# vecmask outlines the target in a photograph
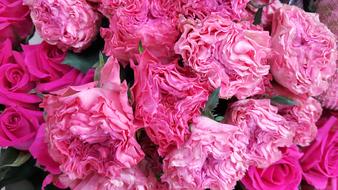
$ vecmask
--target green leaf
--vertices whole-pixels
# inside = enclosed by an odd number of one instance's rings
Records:
[[[30,154],[22,152],[20,152],[18,156],[16,158],[12,163],[5,164],[0,166],[0,169],[7,167],[16,167],[20,166],[29,160],[30,156]]]
[[[98,61],[97,54],[79,54],[71,52],[68,52],[64,61],[63,60],[63,64],[70,65],[70,66],[79,70],[84,73],[85,73]]]
[[[95,72],[94,79],[95,81],[99,81],[100,79],[100,77],[101,71],[105,63],[105,59],[102,53],[103,52],[99,52],[99,59],[98,63],[95,68]]]
[[[261,8],[260,6],[255,14],[254,21],[254,23],[252,24],[257,25],[261,24],[261,22],[263,9],[263,5]]]
[[[217,106],[219,102],[219,97],[220,87],[216,89],[212,92],[213,93],[209,95],[208,100],[204,109],[202,112],[203,115],[208,117],[214,119],[213,113],[212,113]]]
[[[13,163],[16,159],[20,153],[19,151],[13,148],[9,148],[5,149],[1,149],[0,152],[0,166],[1,166]]]
[[[216,116],[215,119],[217,122],[223,121],[224,120],[224,116]]]
[[[139,53],[143,53],[144,51],[143,44],[142,46],[142,41],[140,40],[138,44],[138,49]]]
[[[289,105],[293,106],[291,105],[296,105],[296,102],[291,99],[287,98],[289,97],[279,96],[273,96],[271,99],[271,103],[274,104],[280,104]]]

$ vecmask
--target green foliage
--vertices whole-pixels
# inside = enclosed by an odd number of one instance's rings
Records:
[[[271,103],[276,105],[279,104],[288,105],[293,106],[291,105],[296,105],[296,102],[291,99],[287,98],[289,97],[279,96],[275,96],[271,97]]]
[[[144,51],[143,44],[142,46],[142,41],[140,40],[138,44],[138,49],[139,53],[143,53]]]
[[[208,100],[205,106],[204,110],[202,110],[202,115],[203,115],[212,119],[214,119],[214,115],[213,113],[219,102],[219,99],[220,87],[216,89],[212,92],[213,93],[209,95]]]
[[[261,22],[263,9],[263,5],[261,8],[260,6],[255,14],[254,21],[254,23],[252,24],[257,25],[261,24]]]

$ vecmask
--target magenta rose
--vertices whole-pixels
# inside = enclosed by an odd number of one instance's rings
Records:
[[[32,19],[38,33],[45,41],[53,45],[57,45],[60,49],[65,50],[71,49],[78,52],[88,47],[96,37],[100,22],[100,18],[99,14],[95,12],[91,6],[84,0],[25,0],[24,3],[30,7]]]
[[[260,93],[264,92],[263,80],[264,76],[268,75],[270,66],[267,61],[267,57],[270,52],[270,37],[268,31],[262,31],[252,25],[248,22],[233,22],[232,20],[224,18],[216,14],[211,14],[200,22],[189,19],[184,21],[183,29],[183,33],[175,45],[175,52],[183,56],[184,64],[190,67],[200,75],[207,78],[213,88],[221,87],[220,93],[220,97],[225,98],[230,98],[234,96],[241,99]]]
[[[337,49],[335,35],[328,29],[326,25],[320,22],[318,15],[312,13],[308,13],[301,9],[295,6],[284,5],[282,8],[278,9],[273,16],[272,31],[272,47],[274,51],[271,57],[271,71],[276,81],[296,94],[307,94],[313,96],[321,95],[329,86],[328,80],[335,74],[336,70]]]
[[[36,90],[40,92],[49,92],[61,89],[65,87],[70,85],[75,86],[87,83],[92,81],[94,72],[90,70],[85,74],[69,66],[62,63],[66,55],[67,54],[56,47],[44,42],[38,45],[22,45],[25,62],[28,70],[31,75],[34,82],[36,82]]]
[[[318,130],[318,134],[314,142],[308,147],[303,150],[304,154],[301,160],[301,163],[303,171],[303,175],[306,181],[317,189],[322,190],[338,190],[338,161],[337,163],[338,155],[338,119],[332,115],[329,119],[323,118],[324,122],[323,123]]]
[[[300,185],[302,178],[302,169],[300,165],[299,160],[303,154],[298,151],[297,147],[291,147],[284,150],[282,158],[278,161],[266,168],[262,168],[250,167],[245,176],[241,181],[248,190],[269,190],[273,189],[278,190],[298,190],[298,186]]]
[[[191,123],[193,118],[200,115],[200,111],[204,106],[208,98],[209,92],[205,83],[200,82],[200,78],[186,69],[180,67],[176,61],[169,64],[163,64],[161,61],[146,50],[143,54],[137,57],[138,65],[132,64],[135,76],[135,83],[131,90],[135,101],[135,117],[144,123],[146,132],[153,142],[159,146],[158,153],[163,156],[183,144],[188,139],[190,134],[189,127],[189,123]]]
[[[41,99],[35,95],[30,93],[30,92],[34,86],[30,79],[30,75],[28,71],[24,62],[22,54],[18,52],[12,50],[11,44],[12,43],[8,40],[1,44],[0,61],[0,104],[9,105],[18,105],[28,107],[41,101]]]
[[[0,0],[0,32],[1,34],[0,39],[0,43],[5,41],[6,39],[10,39],[13,44],[19,44],[21,41],[26,39],[33,31],[34,27],[30,18],[29,12],[29,8],[26,6],[24,6],[22,0]]]
[[[227,123],[237,126],[243,130],[248,139],[248,159],[250,159],[250,165],[261,167],[266,167],[278,160],[283,156],[280,150],[281,147],[287,147],[291,145],[294,136],[294,132],[290,128],[286,119],[278,114],[278,107],[272,106],[269,99],[262,99],[258,100],[254,99],[247,99],[245,100],[241,100],[236,102],[231,105],[225,116]]]
[[[135,0],[120,2],[118,3],[114,1],[104,0],[101,6],[101,12],[110,19],[110,24],[109,28],[101,28],[101,35],[105,41],[105,46],[104,51],[106,55],[112,55],[121,61],[128,62],[130,58],[134,58],[134,54],[138,53],[138,43],[141,41],[144,48],[149,50],[157,57],[169,63],[175,57],[175,53],[173,50],[174,45],[179,35],[176,25],[175,19],[164,9],[168,8],[160,6],[172,6],[162,3],[164,4],[158,3],[157,6],[147,0]],[[157,13],[161,10],[162,14]]]
[[[43,119],[43,113],[40,111],[26,109],[22,107],[15,106],[8,107],[0,113],[0,147],[12,147],[23,150],[28,150],[29,146],[31,145],[33,141],[40,124]]]
[[[142,159],[144,155],[134,136],[136,131],[140,127],[133,123],[134,119],[132,108],[128,103],[128,99],[127,92],[128,88],[126,82],[120,83],[119,73],[120,69],[117,60],[111,57],[107,62],[102,70],[100,83],[95,82],[86,84],[81,86],[71,86],[59,91],[54,92],[46,96],[42,104],[46,114],[46,136],[48,144],[49,155],[60,165],[60,171],[73,180],[81,180],[93,174],[97,174],[105,176],[113,176],[117,174],[125,168],[129,168],[134,166]]]
[[[207,188],[224,190],[233,189],[237,181],[243,177],[248,166],[248,160],[245,156],[247,151],[248,141],[246,134],[243,130],[236,126],[217,122],[209,118],[202,116],[196,117],[191,125],[191,135],[188,141],[183,145],[166,156],[163,162],[163,169],[164,173],[161,179],[169,184],[169,189],[186,189],[203,190]]]

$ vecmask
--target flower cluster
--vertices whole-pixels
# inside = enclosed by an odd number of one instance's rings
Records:
[[[74,190],[218,190],[230,190],[243,185],[249,190],[288,189],[294,190],[308,186],[321,190],[328,189],[337,190],[338,164],[337,160],[338,118],[336,111],[338,107],[337,39],[327,26],[320,21],[318,14],[306,12],[299,7],[283,4],[278,0],[23,0],[0,0],[0,31],[4,32],[0,39],[0,148],[17,150],[22,155],[29,154],[33,157],[27,163],[21,156],[13,163],[0,163],[0,167],[26,167],[31,164],[49,173],[39,187],[46,188],[49,184]],[[34,28],[43,41],[33,45],[29,39]]]

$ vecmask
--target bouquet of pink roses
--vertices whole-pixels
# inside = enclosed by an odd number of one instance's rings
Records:
[[[37,189],[106,190],[245,190],[296,190],[300,189],[338,190],[338,83],[337,60],[338,14],[338,6],[329,0],[311,1],[243,0],[0,0],[0,188],[29,190]]]

